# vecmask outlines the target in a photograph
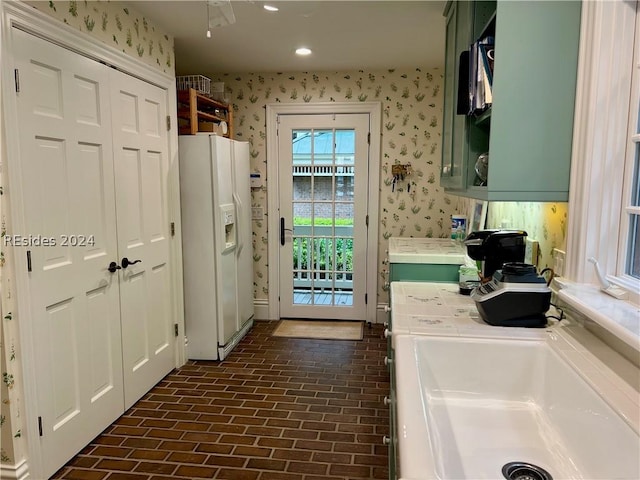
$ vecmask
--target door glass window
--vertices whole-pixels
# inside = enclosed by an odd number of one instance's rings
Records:
[[[294,304],[349,306],[353,305],[353,246],[355,139],[355,129],[300,129],[292,130],[293,218],[293,272]]]

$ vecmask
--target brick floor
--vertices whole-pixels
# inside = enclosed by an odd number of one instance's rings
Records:
[[[382,445],[383,436],[389,433],[388,408],[383,405],[383,397],[389,393],[389,379],[383,359],[386,353],[386,341],[382,335],[382,325],[366,327],[363,341],[339,341],[275,338],[270,334],[278,322],[259,321],[224,362],[191,362],[171,373],[52,477],[57,479],[136,480],[193,479],[267,480],[388,479],[387,447]]]

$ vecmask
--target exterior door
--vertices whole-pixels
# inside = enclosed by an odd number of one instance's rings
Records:
[[[41,440],[44,473],[51,474],[119,416],[124,410],[118,273],[108,272],[109,263],[117,260],[111,116],[108,68],[18,30],[14,29],[15,55],[20,81],[17,97],[20,140],[21,183],[26,232],[6,232],[15,247],[16,262],[29,263],[30,298],[34,337],[38,412],[42,431]]]
[[[280,202],[280,317],[285,318],[318,318],[358,320],[366,319],[367,238],[369,134],[369,114],[341,114],[337,115],[280,115],[278,125],[278,146]]]
[[[117,219],[119,271],[124,376],[125,408],[129,407],[168,373],[174,367],[173,348],[174,339],[170,300],[169,240],[166,184],[168,171],[168,140],[166,122],[166,99],[164,90],[111,69],[110,77],[113,129],[116,205]]]

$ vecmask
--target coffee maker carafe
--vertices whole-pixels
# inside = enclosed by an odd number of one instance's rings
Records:
[[[504,263],[515,262],[523,262],[525,253],[525,239],[527,232],[520,230],[481,230],[469,234],[464,241],[469,257],[477,261],[481,261],[481,275],[483,279],[490,279],[496,270],[501,269]]]

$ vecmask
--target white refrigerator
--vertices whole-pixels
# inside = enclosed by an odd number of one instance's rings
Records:
[[[249,149],[248,142],[240,142],[210,134],[179,136],[180,192],[182,225],[186,346],[187,358],[197,360],[223,360],[253,325],[253,273]]]

